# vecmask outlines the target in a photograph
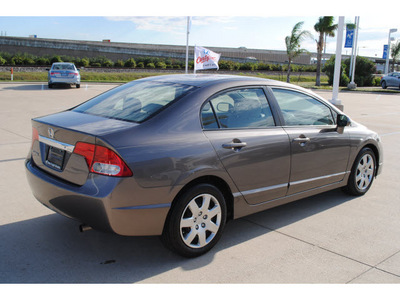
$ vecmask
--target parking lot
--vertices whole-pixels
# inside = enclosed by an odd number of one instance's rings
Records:
[[[350,197],[338,190],[311,197],[228,223],[220,242],[206,255],[193,259],[185,259],[166,250],[158,237],[125,237],[91,230],[80,234],[78,228],[79,223],[56,214],[40,204],[32,195],[25,176],[24,161],[31,143],[31,118],[63,110],[71,107],[115,86],[111,84],[82,84],[80,89],[72,88],[47,89],[47,84],[35,83],[0,83],[0,199],[2,206],[0,213],[0,283],[400,283],[400,190],[397,175],[400,168],[400,94],[341,92],[339,96],[346,112],[355,120],[378,132],[382,138],[384,149],[384,171],[375,181],[369,192],[363,197]],[[328,100],[331,96],[331,91],[317,91]]]

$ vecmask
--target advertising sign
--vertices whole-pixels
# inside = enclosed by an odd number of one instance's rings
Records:
[[[351,29],[347,28],[346,31],[346,37],[345,46],[343,47],[347,48],[351,48],[353,47],[354,33],[354,29]]]
[[[388,45],[384,45],[383,53],[383,57],[381,58],[386,59],[387,59]]]

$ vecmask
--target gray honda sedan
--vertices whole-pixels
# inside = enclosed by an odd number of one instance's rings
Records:
[[[275,81],[249,77],[209,75],[168,75],[137,80],[115,88],[68,110],[32,120],[32,145],[26,163],[27,176],[34,196],[47,207],[62,215],[78,220],[82,223],[81,229],[98,229],[128,236],[143,235],[160,235],[168,248],[186,257],[195,257],[208,251],[218,242],[227,221],[340,187],[351,195],[360,196],[366,193],[382,169],[381,143],[377,134],[354,121],[319,96],[297,86]]]

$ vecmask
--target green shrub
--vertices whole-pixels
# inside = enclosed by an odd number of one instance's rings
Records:
[[[24,61],[24,58],[22,54],[18,53],[16,54],[12,57],[13,66],[14,65],[23,65]]]
[[[97,62],[93,62],[89,65],[92,67],[101,67],[101,63]]]
[[[257,67],[257,70],[271,71],[271,69],[270,65],[263,63],[259,63]]]
[[[114,64],[115,67],[123,67],[124,66],[124,62],[121,60],[117,60]]]
[[[48,58],[42,57],[37,57],[35,63],[38,65],[50,65],[50,60]]]
[[[147,64],[146,67],[149,68],[155,68],[155,67],[154,63],[151,62]]]
[[[373,85],[376,86],[381,86],[381,77],[374,77],[373,81]]]
[[[4,59],[1,55],[0,58],[0,65],[4,65],[6,63],[6,59]]]
[[[256,64],[248,62],[240,64],[240,69],[238,70],[247,70],[254,71],[255,69]]]
[[[103,67],[113,67],[114,65],[113,61],[109,60],[111,59],[107,59],[105,60],[101,63],[102,68]]]
[[[160,61],[158,62],[157,62],[155,66],[160,69],[166,69],[167,66],[166,63],[165,63],[161,61]]]
[[[322,70],[328,77],[328,83],[329,85],[333,85],[334,76],[335,60],[335,56],[333,55],[325,64]],[[347,86],[350,81],[348,76],[346,74],[346,66],[342,61],[341,68],[341,73],[339,85],[342,86]]]
[[[136,62],[133,58],[129,58],[131,59],[126,60],[124,66],[130,68],[135,68],[136,66]]]
[[[90,62],[88,58],[82,58],[80,61],[80,65],[84,67],[88,67],[90,64]]]
[[[145,66],[143,61],[141,61],[137,63],[137,68],[144,68]]]
[[[219,61],[219,68],[222,70],[233,70],[234,68],[234,63],[231,61],[230,61],[223,60]]]
[[[54,56],[50,59],[50,63],[52,64],[58,62],[63,62],[60,56],[56,55]]]
[[[354,77],[354,81],[359,87],[368,86],[373,86],[374,84],[373,79],[374,81],[374,75],[376,72],[376,68],[373,62],[366,58],[357,55],[356,60],[355,73]],[[350,69],[350,58],[343,61],[346,66],[346,70],[349,71]],[[348,73],[346,74],[350,77]]]
[[[278,64],[273,64],[275,65],[271,65],[272,72],[273,71],[283,71],[283,67],[282,66]]]

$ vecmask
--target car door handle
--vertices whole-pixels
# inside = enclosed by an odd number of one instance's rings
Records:
[[[244,147],[247,146],[247,143],[243,142],[233,142],[231,143],[223,144],[222,147],[226,149],[239,150]]]
[[[293,142],[302,143],[306,143],[310,141],[310,138],[302,137],[297,138],[293,139]]]

